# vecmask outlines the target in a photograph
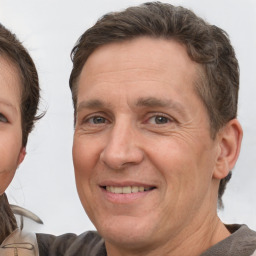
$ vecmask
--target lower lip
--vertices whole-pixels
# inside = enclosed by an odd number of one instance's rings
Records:
[[[142,198],[144,198],[155,191],[155,189],[147,191],[134,193],[123,194],[119,194],[113,193],[108,191],[103,188],[101,188],[101,192],[102,191],[104,195],[107,200],[113,203],[117,203],[122,204],[132,203]]]

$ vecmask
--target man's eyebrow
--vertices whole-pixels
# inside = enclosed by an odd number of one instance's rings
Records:
[[[139,98],[136,103],[136,106],[141,107],[148,107],[152,108],[156,107],[160,107],[174,109],[182,114],[185,114],[184,108],[179,102],[168,99],[161,99],[153,97],[147,97],[145,98]]]
[[[83,109],[93,109],[106,107],[106,104],[101,101],[97,99],[91,99],[93,100],[83,101],[82,102],[78,104],[77,111],[78,112],[79,112]]]
[[[181,104],[175,101],[168,99],[168,100],[156,98],[157,97],[142,97],[137,100],[135,104],[136,107],[146,107],[153,108],[160,107],[174,109],[178,112],[182,114],[186,114],[185,113],[184,109]],[[84,109],[89,109],[106,108],[110,106],[112,104],[103,102],[101,100],[95,99],[90,99],[92,100],[83,101],[79,103],[77,108],[77,112],[79,112]]]

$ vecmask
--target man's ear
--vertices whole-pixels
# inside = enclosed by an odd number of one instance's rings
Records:
[[[23,161],[26,155],[26,148],[24,147],[22,147],[20,151],[18,161],[18,165],[20,165]]]
[[[230,171],[234,166],[238,158],[240,152],[241,144],[243,133],[241,126],[238,120],[237,119],[233,119],[227,123],[219,132],[217,135],[218,145],[219,145],[219,149],[216,166],[215,170],[213,174],[213,177],[220,180],[227,176]]]

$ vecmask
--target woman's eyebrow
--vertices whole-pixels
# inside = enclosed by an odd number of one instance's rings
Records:
[[[14,105],[2,98],[0,98],[0,105],[5,105],[3,106],[7,107],[14,112],[17,113],[17,109]]]

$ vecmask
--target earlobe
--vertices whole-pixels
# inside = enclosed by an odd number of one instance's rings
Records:
[[[213,176],[215,178],[220,180],[226,177],[230,171],[234,166],[238,158],[240,152],[241,144],[243,133],[241,126],[238,120],[237,119],[233,119],[227,123],[218,133],[219,149],[216,166]]]
[[[24,147],[22,147],[19,155],[18,164],[19,165],[22,163],[26,155],[26,148]]]

